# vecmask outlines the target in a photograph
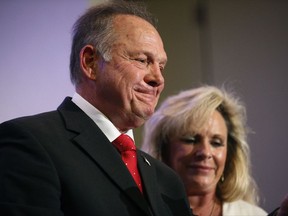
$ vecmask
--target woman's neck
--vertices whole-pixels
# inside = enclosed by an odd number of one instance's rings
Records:
[[[193,210],[193,214],[199,216],[221,216],[222,214],[222,204],[216,196],[215,193],[210,193],[212,194],[198,195],[189,195],[188,198],[190,205],[190,206]]]

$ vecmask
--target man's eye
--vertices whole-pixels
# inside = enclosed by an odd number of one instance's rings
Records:
[[[141,58],[136,58],[138,59],[134,59],[137,61],[144,64],[147,64],[147,59]]]

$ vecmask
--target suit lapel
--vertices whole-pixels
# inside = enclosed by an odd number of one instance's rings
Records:
[[[140,191],[137,187],[133,179],[128,170],[123,163],[120,155],[107,138],[95,123],[81,110],[70,100],[66,98],[62,105],[58,109],[62,115],[64,120],[66,124],[67,129],[78,133],[78,136],[75,136],[74,140],[82,150],[89,154],[95,163],[103,169],[110,178],[110,180],[120,188],[131,200],[149,215],[148,206],[146,201]]]
[[[171,216],[166,214],[169,212],[164,208],[163,203],[161,203],[162,199],[161,194],[159,191],[159,186],[157,182],[157,178],[156,171],[155,167],[153,163],[149,161],[143,152],[138,150],[138,164],[139,170],[141,174],[142,180],[144,182],[142,182],[145,188],[149,202],[155,215],[159,216],[163,215],[163,212],[165,212],[166,216]]]

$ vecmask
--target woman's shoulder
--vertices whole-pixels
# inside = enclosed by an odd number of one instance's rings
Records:
[[[258,206],[254,205],[242,200],[236,200],[238,201],[231,202],[227,202],[223,204],[223,216],[245,216],[267,216],[268,214],[267,212]]]

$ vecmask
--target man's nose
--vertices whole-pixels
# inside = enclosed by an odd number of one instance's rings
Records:
[[[157,63],[150,65],[149,72],[145,78],[145,82],[149,84],[151,86],[156,87],[160,86],[164,84],[164,78],[162,74],[162,72],[158,63]]]

